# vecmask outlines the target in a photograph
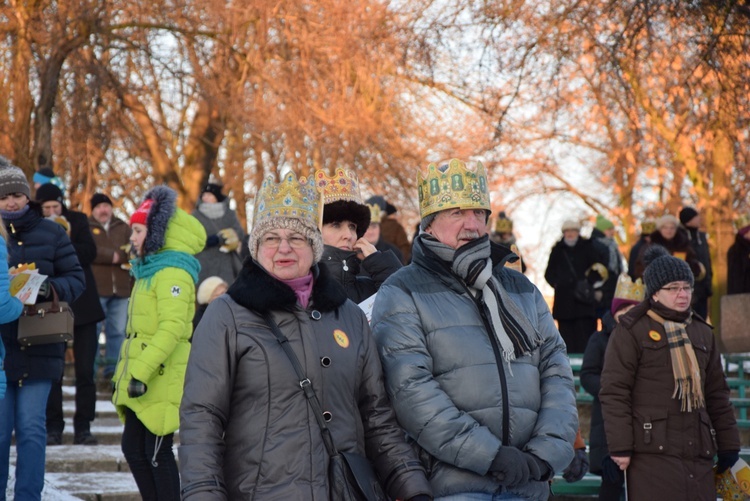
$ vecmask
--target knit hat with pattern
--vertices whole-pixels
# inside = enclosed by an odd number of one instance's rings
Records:
[[[691,287],[694,285],[694,276],[687,262],[683,260],[670,255],[667,249],[659,245],[652,245],[645,251],[644,260],[646,267],[643,277],[646,287],[646,297],[650,297],[661,288],[670,283],[678,281],[684,281],[689,283]]]
[[[15,193],[22,193],[30,200],[30,188],[26,177],[21,169],[10,162],[7,158],[0,156],[0,198]]]

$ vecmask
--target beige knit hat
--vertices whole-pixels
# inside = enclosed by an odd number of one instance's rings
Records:
[[[215,276],[210,276],[203,280],[199,286],[196,295],[196,299],[199,305],[208,304],[212,295],[218,286],[224,284],[228,289],[228,285],[221,277]]]

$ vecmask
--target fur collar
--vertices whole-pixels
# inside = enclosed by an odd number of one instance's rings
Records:
[[[171,189],[165,186],[156,186],[146,193],[144,200],[149,199],[153,199],[153,204],[149,211],[147,218],[147,235],[143,247],[144,255],[156,252],[164,247],[167,227],[168,223],[175,211],[176,207],[176,193]]]
[[[239,275],[228,291],[229,296],[240,305],[246,308],[262,314],[269,311],[278,310],[293,311],[297,306],[296,295],[292,289],[269,274],[255,261],[247,258]],[[342,286],[332,278],[326,267],[314,265],[312,269],[314,278],[313,289],[309,309],[315,309],[324,312],[334,311],[348,299]]]

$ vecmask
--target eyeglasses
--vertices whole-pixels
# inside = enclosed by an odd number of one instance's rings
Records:
[[[268,248],[278,248],[281,244],[282,241],[287,241],[290,247],[296,249],[303,248],[311,244],[310,243],[307,238],[300,235],[293,235],[289,237],[282,237],[275,235],[269,235],[261,238],[261,245]]]
[[[679,293],[685,291],[688,295],[692,293],[694,289],[692,286],[672,286],[668,287],[663,287],[661,290],[667,291],[669,293],[675,295]]]

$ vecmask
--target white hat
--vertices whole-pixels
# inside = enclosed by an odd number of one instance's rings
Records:
[[[573,230],[580,231],[581,227],[580,223],[573,220],[567,220],[563,222],[561,229],[563,232],[567,230]]]
[[[228,287],[228,285],[223,279],[217,276],[210,276],[203,280],[198,288],[196,296],[198,304],[203,305],[208,303],[215,289],[219,286],[223,284]]]

